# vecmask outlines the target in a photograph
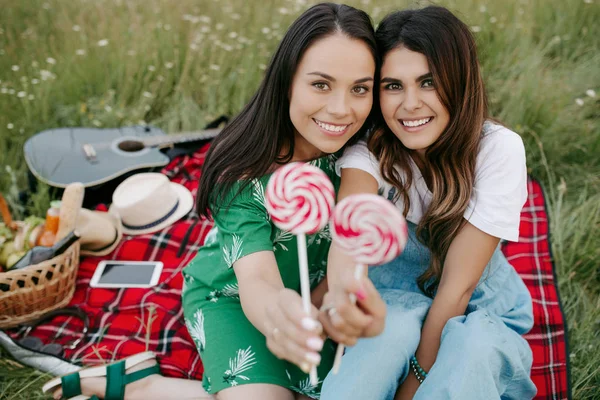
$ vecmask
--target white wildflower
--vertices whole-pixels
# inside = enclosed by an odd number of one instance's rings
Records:
[[[155,66],[151,65],[150,64],[147,68],[148,70],[152,72],[156,70]]]
[[[234,31],[233,31],[228,34],[228,36],[229,38],[234,39],[238,37],[238,33]]]
[[[170,69],[173,68],[174,64],[173,62],[167,62],[166,64],[165,62],[165,67],[166,69]]]
[[[8,123],[7,125],[7,129],[11,130],[12,128],[13,130],[14,126],[12,123]]]
[[[258,68],[261,70],[266,70],[266,65],[261,63],[261,64],[258,65]]]
[[[39,83],[39,80],[37,78],[33,78],[31,81],[31,83],[35,85]]]
[[[104,108],[106,112],[112,112],[112,107],[108,105],[107,104]]]
[[[55,78],[55,75],[50,72],[51,71],[45,70],[40,70],[40,75],[41,79],[45,81],[46,80]]]
[[[471,26],[471,31],[475,33],[481,32],[481,30],[482,30],[480,26]]]
[[[2,87],[0,90],[0,93],[4,94],[8,93],[8,89],[6,87]]]
[[[24,91],[20,91],[17,93],[17,97],[22,98],[26,97],[27,95],[28,94]]]
[[[77,32],[81,31],[81,27],[78,25],[74,25],[72,28],[73,31]]]
[[[596,97],[596,93],[593,89],[589,89],[586,91],[586,95],[592,98],[595,98]]]
[[[592,4],[593,0],[584,0],[584,3],[588,4]]]
[[[215,64],[211,64],[209,67],[211,70],[218,71],[220,70],[220,66]]]
[[[202,26],[204,27],[200,28],[200,32],[203,33],[207,33],[211,31],[210,27],[206,26]]]
[[[170,31],[172,27],[171,26],[170,24],[166,24],[165,26],[164,24],[164,30],[166,31]]]
[[[266,35],[266,34],[270,33],[271,29],[268,27],[263,27],[261,30],[262,33]]]
[[[49,56],[46,60],[46,62],[52,65],[55,65],[56,64],[56,60],[54,58],[50,57]]]
[[[215,25],[215,27],[217,30],[221,30],[226,26],[223,23],[219,23]]]
[[[575,103],[579,106],[583,106],[584,104],[584,100],[580,98],[576,98],[575,101]]]
[[[15,89],[9,89],[8,92],[8,94],[12,95],[15,94],[16,90],[15,92]]]
[[[82,56],[86,54],[86,51],[83,49],[77,49],[75,53],[77,54],[75,55]]]
[[[19,71],[20,67],[18,65],[14,65],[11,67],[12,71]]]
[[[491,22],[489,23],[495,24],[497,22],[497,18],[495,16],[491,16],[493,17],[490,17],[489,21]]]
[[[33,94],[29,94],[28,96],[28,100],[31,101],[35,99],[35,96]]]
[[[283,7],[278,9],[278,12],[283,15],[286,15],[290,13],[288,9]]]
[[[151,98],[153,97],[152,93],[148,92],[149,91],[144,91],[143,94],[143,96],[147,98]]]
[[[485,5],[481,5],[479,9],[481,13],[485,13],[487,11],[487,7]]]
[[[104,47],[108,45],[109,43],[110,42],[106,39],[103,39],[99,41],[98,40],[97,45],[100,47]]]

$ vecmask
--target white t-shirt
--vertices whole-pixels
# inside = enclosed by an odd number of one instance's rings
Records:
[[[480,147],[476,162],[474,187],[471,198],[464,215],[465,219],[479,229],[493,236],[512,241],[518,241],[519,235],[520,212],[527,198],[527,175],[525,149],[521,137],[511,130],[488,121],[484,125]],[[384,181],[380,173],[379,163],[374,155],[370,153],[365,142],[361,141],[345,150],[343,156],[336,162],[336,172],[341,175],[341,168],[353,168],[360,169],[370,174],[378,181],[380,194],[392,201],[397,190],[389,183]],[[417,165],[410,158],[410,164],[413,175],[413,183],[409,190],[410,208],[406,217],[408,221],[418,224],[431,202],[432,196]],[[404,203],[401,197],[395,204],[403,212]]]

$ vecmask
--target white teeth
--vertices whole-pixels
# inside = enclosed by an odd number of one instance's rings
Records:
[[[406,126],[411,127],[415,127],[423,125],[431,120],[431,117],[429,118],[419,120],[411,121],[402,120],[403,125]]]
[[[332,125],[324,123],[315,119],[314,121],[321,127],[326,130],[333,132],[341,132],[345,130],[349,125],[337,126]]]

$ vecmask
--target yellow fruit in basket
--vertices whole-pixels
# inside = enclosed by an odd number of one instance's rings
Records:
[[[13,253],[8,257],[6,265],[7,269],[8,270],[12,268],[26,253],[26,251],[21,251],[19,252]]]
[[[5,242],[0,251],[0,264],[6,266],[8,258],[15,250],[13,241],[7,241],[9,242]]]

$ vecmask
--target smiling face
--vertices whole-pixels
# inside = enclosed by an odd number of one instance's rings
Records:
[[[324,153],[333,153],[339,150],[361,127],[370,113],[373,101],[373,91],[375,68],[375,61],[367,45],[361,41],[349,38],[343,34],[338,33],[319,40],[311,45],[304,54],[295,73],[290,92],[290,117],[295,129],[295,144],[293,161],[317,158]]]
[[[418,151],[421,154],[439,138],[449,123],[450,116],[446,108],[439,99],[428,64],[427,58],[423,54],[409,50],[402,46],[387,53],[381,69],[381,76],[380,105],[385,122],[406,148]]]

